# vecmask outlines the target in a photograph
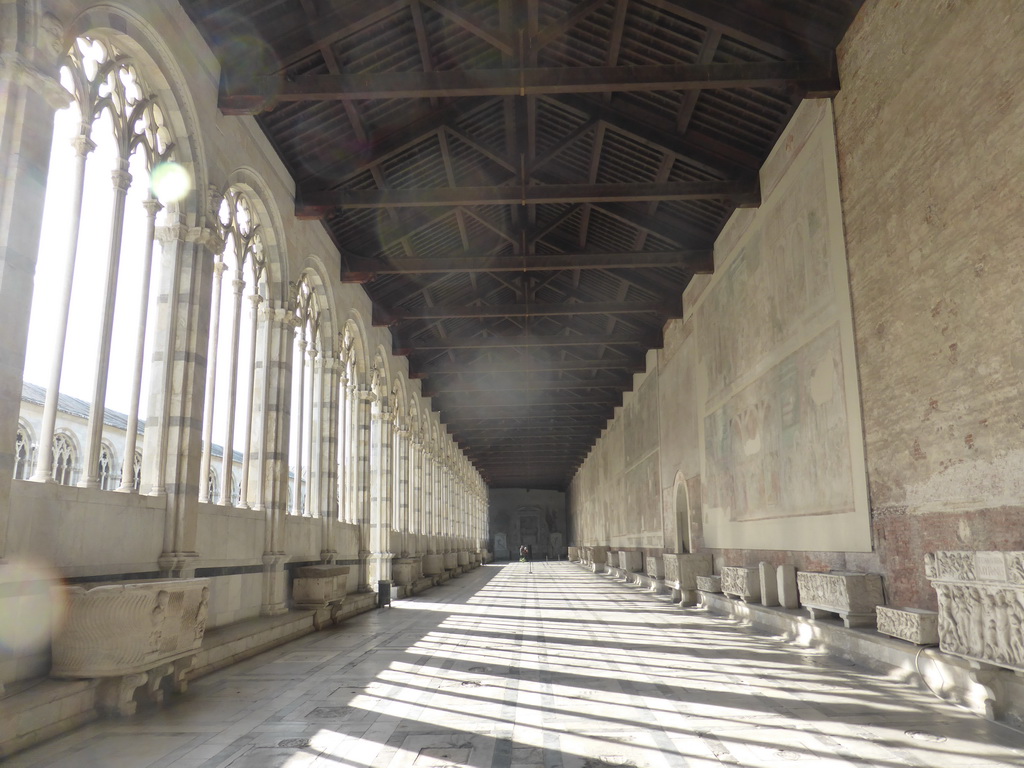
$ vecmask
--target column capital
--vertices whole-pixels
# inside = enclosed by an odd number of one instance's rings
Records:
[[[202,245],[210,252],[214,254],[219,254],[224,250],[225,244],[224,238],[219,231],[208,227],[191,227],[188,232],[187,240]]]
[[[180,243],[187,242],[189,230],[184,224],[179,223],[175,223],[164,226],[157,227],[155,231],[155,238],[163,245],[176,242]]]
[[[69,142],[75,151],[77,156],[82,157],[87,155],[97,148],[97,144],[87,135],[80,134],[72,138]]]
[[[154,218],[164,206],[155,198],[148,198],[142,202],[143,207],[149,217]]]
[[[111,171],[111,178],[115,191],[126,193],[132,181],[132,176],[127,170],[119,168]]]

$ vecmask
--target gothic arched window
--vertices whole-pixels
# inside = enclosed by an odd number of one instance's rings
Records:
[[[208,471],[212,461],[214,446],[221,445],[225,459],[216,496],[223,502],[245,506],[249,503],[250,469],[254,410],[256,405],[255,382],[260,305],[266,297],[266,268],[262,231],[251,200],[243,190],[231,186],[224,194],[218,208],[218,222],[224,245],[214,263],[213,284],[203,429],[203,467]],[[236,468],[240,474],[238,495],[232,493],[232,473]],[[200,494],[200,501],[214,501],[214,495],[207,491]],[[237,449],[241,452],[240,467],[233,458]]]
[[[99,35],[77,37],[64,58],[60,81],[73,98],[69,107],[56,112],[24,377],[46,389],[37,460],[32,479],[43,481],[59,475],[66,485],[68,470],[53,463],[65,453],[57,448],[59,393],[81,398],[88,403],[88,427],[83,441],[83,486],[114,489],[113,477],[131,478],[139,424],[144,422],[147,408],[140,395],[148,389],[147,319],[156,301],[151,288],[155,228],[161,207],[155,196],[162,170],[170,167],[173,143],[165,114],[133,58]],[[127,415],[125,467],[110,467],[111,451],[103,446],[105,408]],[[71,369],[76,376],[62,375]]]
[[[28,428],[23,424],[20,423],[16,434],[15,449],[15,456],[14,479],[28,479],[31,473],[34,448]]]
[[[294,314],[295,334],[293,342],[292,393],[289,450],[289,470],[295,481],[290,495],[289,508],[293,513],[311,516],[319,516],[319,490],[321,477],[322,417],[325,396],[323,358],[324,352],[321,335],[321,313],[317,296],[310,283],[308,275],[304,275],[296,285]]]
[[[54,435],[52,446],[52,477],[60,485],[73,485],[76,479],[77,459],[77,452],[74,442],[70,436],[64,433],[58,433]]]
[[[97,472],[99,480],[99,487],[103,490],[114,490],[117,486],[117,474],[114,462],[114,454],[112,448],[105,442],[101,444],[98,460]]]

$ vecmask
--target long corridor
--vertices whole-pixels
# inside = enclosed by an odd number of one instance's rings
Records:
[[[1024,766],[1024,734],[988,722],[912,688],[841,660],[761,634],[696,609],[683,610],[567,563],[488,565],[417,597],[355,618],[199,680],[164,708],[127,721],[103,720],[8,761],[11,768],[227,768],[306,768],[479,766],[609,767],[616,766],[779,766],[793,761],[815,766],[954,767]]]

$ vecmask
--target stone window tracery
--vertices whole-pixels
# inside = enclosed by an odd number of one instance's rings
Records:
[[[162,207],[151,189],[151,172],[172,158],[174,145],[166,116],[136,62],[99,34],[78,37],[64,57],[60,82],[73,97],[71,105],[56,114],[24,379],[45,385],[45,400],[33,480],[46,481],[69,474],[53,462],[65,454],[57,449],[57,398],[61,392],[89,402],[87,431],[82,444],[83,486],[114,490],[120,477],[122,490],[131,490],[139,423],[144,423],[147,409],[140,395],[148,386],[147,321],[155,301],[150,290],[156,225]],[[111,451],[103,446],[104,416],[106,408],[126,414],[124,467],[110,466]],[[95,356],[83,358],[81,350],[99,350]],[[64,377],[64,366],[77,372],[75,377]]]
[[[117,478],[114,460],[113,450],[105,441],[101,446],[98,461],[97,473],[99,478],[99,487],[103,490],[113,490],[116,486]]]
[[[15,449],[15,456],[14,479],[27,479],[31,476],[34,450],[29,430],[24,424],[20,424],[16,434]]]
[[[258,402],[255,380],[257,360],[257,337],[261,322],[260,305],[267,300],[267,273],[262,229],[251,198],[244,190],[231,186],[224,193],[218,205],[218,224],[224,246],[215,257],[203,429],[203,468],[209,473],[215,445],[222,446],[224,466],[221,472],[216,497],[230,504],[246,507],[258,500],[250,497],[254,415]],[[200,495],[200,500],[217,503],[207,487]],[[232,490],[232,477],[236,470],[239,475],[237,495]],[[243,297],[248,299],[249,312],[245,314]],[[240,460],[234,457],[240,451]]]
[[[55,482],[62,485],[73,485],[76,479],[77,453],[73,440],[66,433],[58,433],[53,437],[52,448],[52,476]]]
[[[323,347],[321,335],[321,313],[318,299],[307,274],[295,286],[295,303],[292,320],[296,329],[293,342],[292,397],[289,449],[289,472],[294,479],[289,500],[289,512],[308,516],[319,516],[319,506],[321,474],[320,467],[324,399],[323,374]]]

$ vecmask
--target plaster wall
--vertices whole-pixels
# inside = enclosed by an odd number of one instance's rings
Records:
[[[836,124],[875,538],[893,602],[934,606],[935,596],[922,574],[922,553],[939,550],[1011,550],[1024,548],[1024,397],[1024,313],[1022,309],[1024,225],[1017,192],[1024,187],[1024,146],[1019,137],[1024,119],[1024,10],[1016,3],[952,3],[933,0],[912,3],[867,0],[838,52],[843,89],[835,101]]]

